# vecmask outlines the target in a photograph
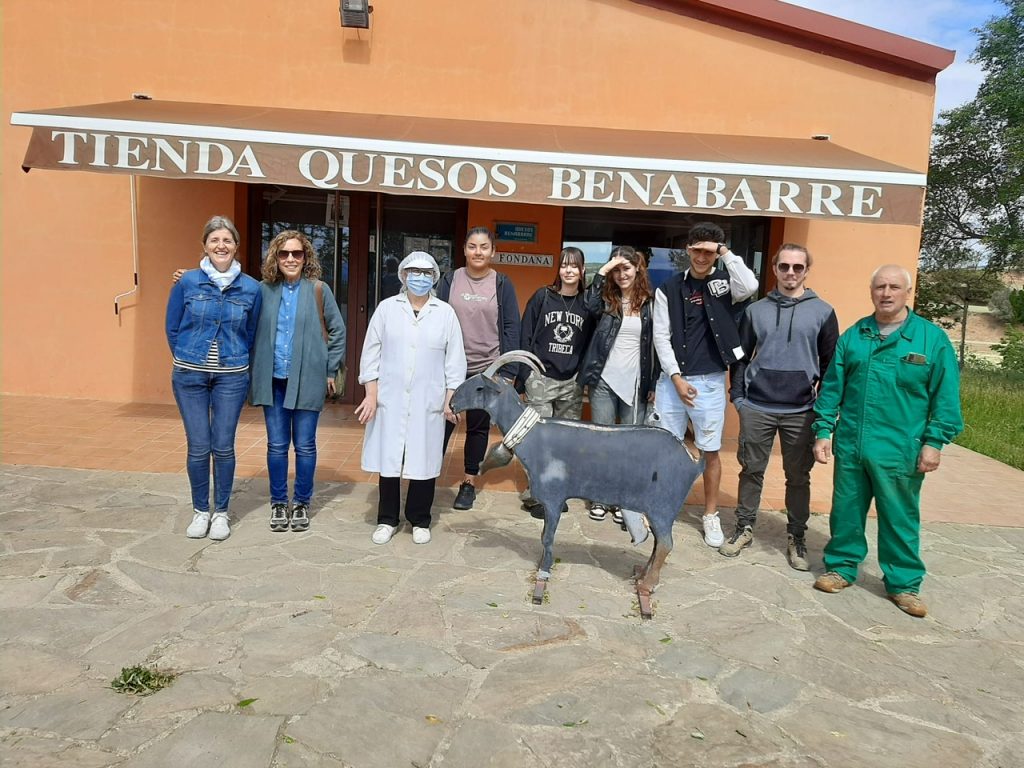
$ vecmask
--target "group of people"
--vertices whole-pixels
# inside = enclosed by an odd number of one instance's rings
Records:
[[[267,433],[267,462],[270,491],[270,526],[273,531],[307,530],[317,461],[316,428],[327,395],[334,393],[335,377],[345,355],[346,327],[329,286],[319,279],[323,270],[309,237],[293,229],[281,232],[271,240],[263,262],[261,283],[244,273],[236,257],[240,242],[238,230],[229,218],[215,215],[206,223],[202,236],[203,254],[198,269],[176,271],[166,311],[166,335],[173,359],[172,388],[185,428],[193,517],[185,532],[191,538],[227,539],[230,534],[229,505],[235,474],[235,436],[244,401],[263,407]],[[291,497],[288,492],[289,449],[295,448],[295,474]],[[213,510],[210,506],[211,459],[213,482]]]
[[[465,421],[464,471],[453,508],[472,509],[491,424],[486,411],[451,412],[451,397],[466,378],[487,369],[501,354],[522,347],[542,361],[544,373],[513,365],[500,370],[541,418],[580,419],[585,389],[595,424],[656,424],[683,439],[689,429],[704,455],[704,542],[731,558],[752,544],[766,467],[778,435],[786,484],[787,562],[796,570],[809,571],[805,534],[810,514],[810,473],[814,463],[836,462],[830,540],[824,551],[825,572],[813,586],[834,593],[853,583],[867,551],[864,521],[873,498],[879,517],[878,553],[888,597],[910,616],[928,612],[918,594],[925,570],[919,554],[919,493],[924,474],[938,467],[941,449],[961,431],[958,367],[946,334],[910,310],[911,276],[899,266],[882,266],[870,278],[874,312],[840,335],[835,310],[806,285],[813,257],[801,244],[784,243],[771,259],[777,287],[757,302],[758,278],[726,244],[722,228],[707,222],[694,225],[687,236],[688,266],[653,291],[642,253],[618,245],[587,288],[584,253],[575,247],[562,249],[554,281],[532,295],[521,318],[512,282],[492,267],[495,239],[486,227],[471,228],[464,243],[465,266],[443,275],[430,253],[413,251],[396,268],[401,290],[380,302],[370,321],[360,360],[359,381],[367,391],[355,414],[366,428],[361,465],[379,476],[378,516],[372,542],[385,545],[400,528],[401,478],[409,480],[404,512],[416,544],[428,543],[435,486],[454,428]],[[343,356],[345,329],[308,239],[297,232],[283,232],[270,244],[258,285],[237,266],[238,235],[230,221],[216,216],[204,228],[204,261],[175,284],[168,307],[167,335],[174,358],[173,384],[188,439],[194,517],[186,535],[227,538],[235,428],[247,390],[254,404],[265,406],[273,531],[306,529],[316,458],[316,420]],[[719,520],[720,454],[728,399],[739,413],[739,477],[735,527],[727,537]],[[597,499],[589,502],[589,517],[621,522],[635,512],[607,507]],[[286,485],[289,443],[296,447],[296,476],[291,503]],[[537,518],[544,514],[526,489],[523,506]],[[213,456],[214,512],[209,511],[209,462]]]

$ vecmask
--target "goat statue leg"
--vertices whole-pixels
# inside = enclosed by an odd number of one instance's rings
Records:
[[[660,582],[660,572],[673,547],[671,532],[660,536],[655,532],[655,542],[652,555],[637,581],[637,590],[643,590],[649,593],[653,593]]]
[[[533,604],[542,604],[547,582],[549,581],[553,564],[553,542],[560,518],[562,506],[566,500],[562,499],[553,499],[545,493],[545,498],[540,498],[535,495],[535,499],[544,508],[544,525],[542,535],[543,553],[538,567],[532,600]]]

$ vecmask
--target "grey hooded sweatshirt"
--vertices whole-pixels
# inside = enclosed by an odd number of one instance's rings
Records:
[[[775,290],[746,309],[740,324],[740,338],[746,356],[730,368],[730,398],[737,407],[743,404],[765,412],[784,413],[805,412],[813,407],[819,385],[832,358],[839,335],[838,321],[833,308],[809,288],[800,297],[790,298]]]

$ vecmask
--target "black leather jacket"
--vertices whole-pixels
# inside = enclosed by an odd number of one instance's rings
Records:
[[[599,381],[622,322],[621,314],[612,314],[605,305],[601,295],[605,278],[598,273],[587,292],[587,309],[595,319],[596,325],[584,358],[577,380],[580,385],[595,386]],[[660,365],[654,352],[653,339],[653,310],[654,302],[653,297],[642,306],[640,314],[641,322],[640,374],[639,391],[645,399],[654,391],[660,371]]]

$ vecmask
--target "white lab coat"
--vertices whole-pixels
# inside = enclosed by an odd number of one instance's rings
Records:
[[[466,361],[460,325],[452,307],[432,295],[416,317],[406,295],[402,293],[381,302],[371,318],[361,355],[359,383],[378,380],[377,412],[366,425],[361,461],[362,470],[387,476],[421,480],[438,477],[441,471],[445,421],[443,413],[446,389],[456,389],[466,378]]]

